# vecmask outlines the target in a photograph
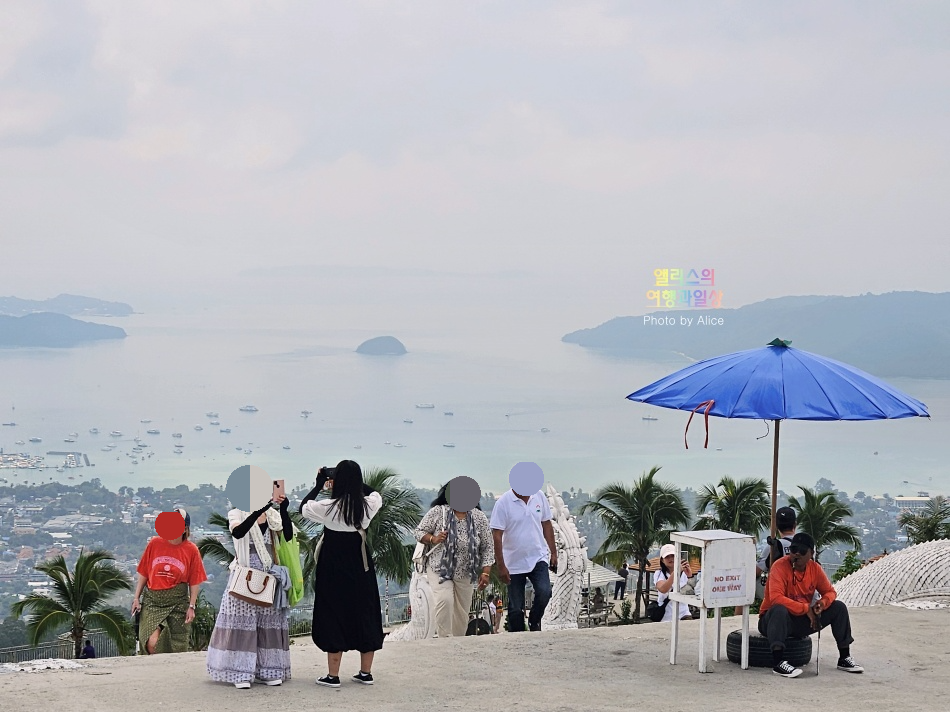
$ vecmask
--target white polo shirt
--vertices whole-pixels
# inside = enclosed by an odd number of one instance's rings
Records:
[[[505,564],[511,574],[530,573],[540,560],[549,561],[549,549],[543,535],[541,523],[552,519],[552,514],[546,497],[539,492],[531,496],[526,503],[509,490],[498,499],[492,511],[490,522],[491,529],[503,530],[502,547]]]

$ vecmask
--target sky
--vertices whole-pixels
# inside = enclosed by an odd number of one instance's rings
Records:
[[[0,294],[41,299],[67,291],[157,308],[177,300],[359,301],[365,308],[424,321],[430,310],[493,308],[500,318],[547,318],[564,332],[650,309],[645,297],[658,267],[714,268],[725,307],[791,294],[856,294],[902,290],[948,291],[950,252],[944,245],[950,209],[950,5],[938,2],[695,3],[360,1],[51,2],[6,0],[0,7],[0,249],[5,265]]]

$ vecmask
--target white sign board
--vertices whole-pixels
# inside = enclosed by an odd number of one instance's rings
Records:
[[[707,584],[707,599],[713,600],[720,599],[742,598],[746,597],[748,582],[745,568],[734,568],[730,569],[716,569],[708,572],[710,579]]]

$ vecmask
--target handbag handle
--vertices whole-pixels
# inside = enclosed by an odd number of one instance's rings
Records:
[[[252,593],[256,595],[260,595],[266,590],[268,582],[269,576],[266,575],[264,576],[262,586],[260,590],[256,591],[251,587],[252,575],[253,571],[249,570],[246,576],[246,582],[248,590]]]

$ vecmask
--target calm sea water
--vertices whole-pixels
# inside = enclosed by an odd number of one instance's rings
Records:
[[[103,321],[123,326],[130,336],[124,341],[64,350],[37,349],[0,351],[4,387],[0,396],[0,421],[16,421],[17,427],[0,427],[0,448],[35,454],[71,449],[85,452],[96,466],[58,473],[53,470],[0,471],[10,481],[98,477],[109,488],[225,482],[233,468],[253,462],[292,486],[311,482],[317,467],[350,457],[364,466],[391,466],[420,486],[432,487],[460,473],[474,477],[485,490],[503,490],[512,464],[528,460],[539,463],[555,487],[593,489],[611,480],[630,480],[655,464],[663,466],[662,477],[680,486],[698,487],[724,476],[771,478],[772,441],[762,421],[710,419],[710,448],[702,449],[702,419],[693,418],[688,451],[682,441],[688,414],[626,402],[625,395],[686,364],[686,360],[647,361],[609,357],[559,342],[560,336],[577,324],[513,324],[472,310],[415,326],[408,315],[390,331],[353,328],[359,314],[308,307],[271,307],[154,313]],[[892,379],[892,384],[927,403],[933,419],[856,423],[784,422],[781,435],[780,486],[787,491],[826,476],[848,492],[913,494],[922,489],[934,494],[950,492],[945,461],[950,405],[950,382]],[[399,358],[370,358],[353,352],[363,339],[392,332],[406,343],[411,353]],[[140,436],[154,455],[133,466],[130,454],[134,436]],[[210,426],[207,411],[218,411],[221,426]],[[100,450],[112,440],[120,443],[113,454]],[[63,442],[72,431],[80,434],[72,445]],[[435,409],[416,409],[415,403],[434,403]],[[239,412],[248,403],[260,412]],[[48,465],[63,459],[46,455]]]

